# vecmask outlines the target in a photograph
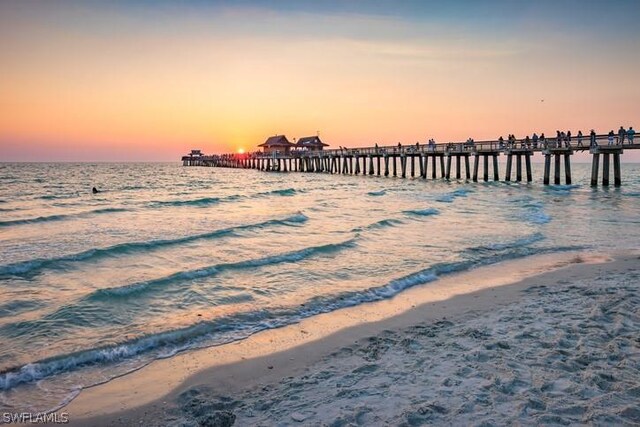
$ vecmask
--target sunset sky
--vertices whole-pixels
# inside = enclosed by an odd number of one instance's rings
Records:
[[[536,131],[551,134],[557,129],[607,132],[622,125],[640,127],[640,1],[383,1],[157,1],[4,1],[0,2],[0,161],[174,161],[194,147],[209,153],[255,149],[268,135],[285,134],[291,139],[317,133],[332,146],[357,146],[435,140],[493,139],[514,132],[519,138]]]

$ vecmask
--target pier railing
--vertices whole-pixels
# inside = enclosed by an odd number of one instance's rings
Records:
[[[535,140],[531,139],[493,140],[454,142],[443,142],[431,144],[425,143],[347,148],[329,149],[319,151],[293,150],[286,152],[274,152],[232,153],[228,154],[200,156],[196,159],[205,160],[212,160],[222,158],[244,159],[249,158],[286,158],[295,157],[299,158],[310,157],[345,156],[391,155],[389,154],[401,155],[467,153],[500,152],[506,153],[512,150],[527,150],[535,152],[558,148],[569,149],[576,151],[586,151],[596,146],[607,146],[609,142],[609,134],[594,135],[593,141],[589,135],[585,135],[580,138],[573,135],[569,141],[563,140],[559,141],[556,137],[548,137]],[[619,136],[615,134],[612,145],[619,146]],[[628,144],[626,137],[623,146],[625,148],[637,148]],[[183,160],[197,158],[192,156],[183,156]]]
[[[620,156],[624,149],[640,149],[640,144],[617,135],[604,134],[567,137],[535,138],[518,139],[456,142],[381,146],[349,148],[343,147],[319,151],[293,150],[285,152],[274,151],[270,152],[238,153],[206,156],[202,155],[189,155],[182,158],[184,166],[208,166],[253,169],[268,171],[324,172],[334,174],[372,175],[415,176],[450,179],[455,169],[455,179],[462,179],[463,171],[466,178],[477,182],[481,163],[484,170],[483,180],[487,182],[491,168],[495,182],[499,180],[498,157],[503,155],[507,156],[505,181],[511,181],[512,165],[516,168],[516,181],[523,181],[522,166],[526,167],[526,182],[532,182],[531,157],[538,151],[544,156],[544,184],[550,184],[552,157],[554,168],[554,184],[560,184],[560,170],[564,163],[565,184],[572,184],[570,158],[576,151],[588,151],[593,155],[591,185],[597,185],[599,173],[600,155],[602,155],[602,185],[609,185],[609,160],[613,158],[614,182],[616,186],[621,184]],[[474,162],[472,175],[470,157]],[[455,168],[451,163],[455,159]],[[436,173],[439,165],[440,173]]]

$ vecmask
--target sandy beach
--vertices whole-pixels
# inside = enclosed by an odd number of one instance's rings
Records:
[[[154,363],[134,373],[83,391],[69,406],[61,410],[69,413],[72,425],[410,425],[441,424],[466,425],[523,424],[557,424],[636,425],[640,420],[637,402],[640,397],[640,328],[637,254],[615,255],[615,259],[600,255],[574,254],[540,256],[473,270],[404,292],[393,299],[318,316],[296,325],[260,333],[248,339],[228,345],[191,352]]]

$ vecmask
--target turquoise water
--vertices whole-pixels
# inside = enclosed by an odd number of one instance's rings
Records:
[[[588,187],[589,165],[574,165],[574,186],[542,186],[539,169],[534,171],[534,184],[485,183],[297,173],[282,174],[245,170],[186,167],[172,164],[0,164],[0,343],[0,409],[17,410],[50,410],[73,398],[81,388],[106,381],[182,351],[242,339],[259,330],[286,325],[315,314],[390,297],[406,288],[431,282],[445,274],[535,254],[581,249],[604,251],[637,248],[640,217],[640,166],[624,164],[622,189]],[[104,191],[94,196],[90,190],[94,185]]]

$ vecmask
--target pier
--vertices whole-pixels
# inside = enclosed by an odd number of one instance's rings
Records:
[[[204,155],[197,150],[182,158],[183,166],[196,166],[252,169],[270,172],[289,172],[387,176],[406,178],[439,179],[464,179],[477,182],[482,171],[482,181],[500,181],[499,156],[506,156],[506,166],[503,181],[533,182],[531,159],[537,152],[544,156],[543,185],[551,185],[553,162],[553,185],[572,184],[571,157],[575,152],[589,152],[592,157],[592,169],[590,184],[596,187],[600,181],[602,186],[610,186],[610,168],[613,167],[613,185],[619,187],[622,183],[620,156],[627,150],[640,149],[640,143],[626,140],[620,145],[617,134],[611,145],[609,135],[582,136],[574,137],[569,141],[559,141],[555,137],[533,141],[529,139],[455,142],[405,145],[331,149],[314,151],[298,150],[249,153],[245,154]]]

